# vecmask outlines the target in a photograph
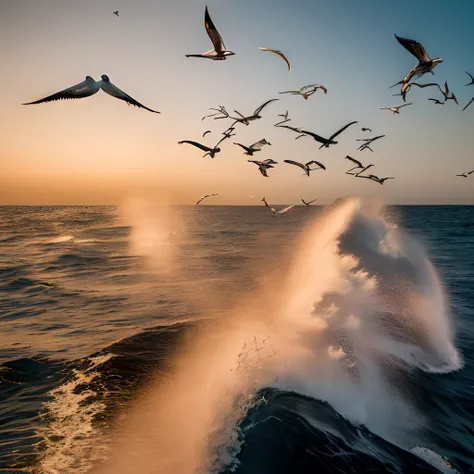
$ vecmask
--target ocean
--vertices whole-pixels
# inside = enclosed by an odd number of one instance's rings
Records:
[[[264,206],[234,207],[174,207],[134,198],[119,206],[0,207],[0,472],[56,474],[83,473],[236,473],[240,474],[329,473],[474,473],[474,206],[390,206],[350,199],[328,206],[299,206],[275,218]]]

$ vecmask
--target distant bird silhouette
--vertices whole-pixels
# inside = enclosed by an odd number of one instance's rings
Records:
[[[260,114],[265,107],[272,102],[280,99],[270,99],[264,103],[256,109],[255,110],[252,115],[248,116],[245,116],[236,110],[233,111],[241,117],[236,119],[237,122],[244,123],[245,125],[249,125],[249,122],[261,119],[261,115]]]
[[[402,105],[394,107],[383,107],[379,109],[382,110],[389,110],[393,112],[393,114],[399,114],[399,109],[404,107],[412,105],[412,103],[407,103]]]
[[[435,105],[444,105],[444,102],[441,101],[437,99],[433,98],[430,98],[427,100],[432,101],[433,101]]]
[[[282,215],[284,214],[294,207],[294,205],[291,205],[282,209],[278,210],[277,210],[269,205],[266,200],[264,196],[262,199],[262,202],[264,202],[265,206],[271,210],[273,216]]]
[[[359,151],[363,151],[366,149],[373,151],[370,146],[372,143],[384,137],[385,137],[385,135],[382,135],[371,138],[357,139],[355,140],[357,141],[363,141],[364,143],[359,146],[358,149]]]
[[[119,16],[119,11],[117,10],[118,11],[114,11],[113,14],[115,14],[118,18]]]
[[[204,137],[209,133],[211,133],[211,130],[207,130],[203,133],[202,137]]]
[[[239,146],[245,150],[244,154],[251,156],[256,152],[261,151],[261,150],[264,145],[271,145],[272,144],[265,139],[262,139],[249,146],[248,147],[240,143],[234,142],[234,146],[235,145]]]
[[[406,76],[404,80],[405,84],[409,82],[413,76],[421,77],[424,74],[428,72],[432,72],[435,67],[444,60],[440,58],[431,58],[428,54],[423,46],[417,41],[400,37],[395,34],[394,36],[401,45],[408,51],[417,58],[419,62],[417,66],[410,71]]]
[[[279,94],[283,94],[300,95],[306,100],[312,95],[319,89],[323,90],[326,95],[327,93],[327,88],[321,85],[317,84],[311,84],[313,85],[308,85],[304,86],[299,90],[291,90],[279,92]]]
[[[82,82],[56,93],[36,101],[22,104],[23,105],[33,105],[60,100],[77,99],[85,98],[94,95],[101,89],[108,94],[131,105],[141,108],[151,112],[161,114],[159,112],[149,108],[140,103],[117,87],[112,83],[107,75],[102,75],[100,81],[95,81],[91,76],[86,76],[86,79]]]
[[[230,51],[227,51],[221,36],[217,30],[210,17],[207,6],[206,5],[205,10],[204,22],[206,31],[212,43],[213,43],[214,49],[202,54],[187,54],[186,57],[192,57],[205,58],[215,60],[223,60],[227,59],[227,57],[236,54]]]
[[[326,167],[321,163],[317,161],[313,160],[310,161],[304,164],[302,163],[291,160],[284,160],[285,163],[291,164],[299,167],[304,170],[305,174],[309,177],[311,171],[315,171],[321,169],[326,170]],[[317,165],[317,168],[310,168],[311,163]]]
[[[310,201],[308,201],[308,202],[303,199],[300,200],[302,201],[304,205],[309,206],[314,202],[318,200],[316,199],[318,198],[314,199]]]
[[[207,146],[201,144],[195,141],[187,140],[183,140],[178,142],[178,144],[189,144],[194,146],[206,152],[203,156],[204,157],[208,155],[212,158],[214,158],[216,154],[220,152],[220,148],[217,147],[211,148]]]
[[[199,205],[201,201],[202,201],[207,198],[213,196],[218,196],[221,194],[217,193],[209,193],[211,194],[207,194],[203,196],[197,201],[196,205]]]
[[[356,166],[353,167],[345,172],[345,174],[354,175],[358,174],[357,173],[353,173],[353,171],[358,170],[365,170],[374,165],[369,165],[368,167],[364,167],[362,163],[360,161],[353,158],[348,155],[344,158],[350,161],[356,165]]]
[[[271,52],[277,55],[283,59],[286,63],[289,71],[291,72],[291,66],[290,62],[287,58],[281,51],[272,49],[270,48],[260,47],[259,49],[263,51],[266,51]]]
[[[474,170],[473,170],[469,172],[460,173],[462,174],[458,174],[455,176],[467,178],[470,174],[474,173]]]
[[[474,78],[469,72],[465,71],[467,73],[471,80],[468,84],[465,84],[465,86],[474,85]]]
[[[368,131],[371,132],[373,131],[369,128],[362,127],[361,130],[364,132]]]

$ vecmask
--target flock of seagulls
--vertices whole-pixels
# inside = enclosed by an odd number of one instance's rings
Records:
[[[445,82],[443,87],[436,83],[420,83],[412,81],[428,73],[434,74],[435,67],[443,62],[443,58],[431,58],[422,45],[416,41],[395,35],[396,40],[418,60],[418,64],[409,71],[402,80],[390,87],[401,85],[400,93],[395,95],[401,96],[404,103],[397,106],[383,107],[379,110],[389,110],[395,115],[400,114],[400,109],[413,105],[412,101],[406,104],[406,98],[413,86],[420,88],[432,87],[437,89],[445,99],[431,98],[427,99],[437,105],[444,105],[450,99],[458,106],[458,99]],[[21,105],[33,105],[61,100],[82,99],[93,95],[102,90],[109,95],[125,102],[130,105],[155,113],[161,113],[142,104],[113,84],[107,75],[102,75],[100,81],[95,81],[91,76],[87,76],[84,81],[36,101],[28,102]],[[201,119],[227,120],[231,122],[216,145],[211,147],[194,140],[181,140],[177,144],[187,144],[197,148],[204,152],[203,157],[215,158],[221,151],[220,144],[236,135],[235,131],[238,124],[248,126],[253,122],[261,119],[263,110],[280,99],[273,98],[266,101],[248,115],[235,110],[231,116],[225,106],[211,107],[212,112]],[[353,120],[326,138],[319,134],[301,127],[290,126],[291,119],[287,111],[277,115],[279,119],[275,127],[289,130],[296,134],[295,140],[305,137],[310,137],[318,143],[320,149],[339,144],[335,139],[358,122]],[[217,60],[224,60],[236,54],[227,49],[222,38],[212,20],[206,5],[204,13],[204,27],[213,46],[212,50],[199,54],[186,54],[186,58],[199,58]],[[348,155],[344,158],[351,162],[352,167],[344,173],[359,179],[365,179],[383,185],[386,181],[396,179],[392,177],[382,177],[372,174],[365,174],[374,164],[365,165],[359,160]],[[278,92],[282,95],[300,96],[307,100],[320,89],[327,95],[328,89],[320,84],[309,84],[298,89]],[[326,171],[326,166],[319,161],[313,160],[304,163],[287,159],[282,162],[301,168],[308,178],[312,172],[320,170]],[[245,155],[252,157],[256,152],[261,152],[264,146],[271,146],[270,142],[264,138],[248,146],[238,142],[232,144],[243,149]],[[268,178],[268,171],[279,163],[271,159],[258,160],[250,159],[246,161],[256,165],[262,176]],[[378,135],[374,137],[357,139],[361,143],[357,149],[359,151],[369,150],[373,152],[371,145],[386,135]],[[260,46],[261,51],[272,53],[285,61],[288,71],[292,71],[291,63],[282,51]],[[283,215],[295,206],[293,205],[277,210],[269,205],[263,196],[262,201],[274,216]],[[210,193],[203,196],[197,201],[197,205],[207,198],[222,195],[219,193]],[[474,76],[466,71],[470,80],[465,86],[474,86]],[[474,172],[473,170],[455,175],[466,178]],[[309,206],[318,199],[309,201],[301,200],[305,206]],[[462,110],[466,110],[474,101],[473,97]],[[372,132],[371,128],[361,127],[362,132]],[[203,138],[212,133],[209,129],[202,134]],[[119,10],[112,12],[118,18]]]

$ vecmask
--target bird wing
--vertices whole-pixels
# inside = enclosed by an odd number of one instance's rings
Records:
[[[251,145],[250,146],[251,149],[257,150],[261,150],[261,148],[265,145],[271,145],[266,139],[262,139],[257,142]]]
[[[311,160],[305,164],[307,168],[308,167],[312,164],[314,164],[318,165],[320,169],[326,170],[326,167],[321,163],[315,160]]]
[[[203,133],[202,137],[203,137],[209,133],[211,133],[211,130],[207,130]]]
[[[244,150],[248,152],[249,151],[249,147],[246,147],[245,145],[235,142],[233,142],[233,144],[239,146],[244,149]]]
[[[278,127],[281,128],[285,128],[293,131],[297,133],[301,133],[301,130],[297,128],[289,126],[283,125]]]
[[[466,87],[468,85],[474,84],[474,78],[469,72],[465,71],[468,76],[470,77],[471,81],[471,83],[467,84],[466,83]]]
[[[215,51],[219,53],[220,52],[225,51],[226,48],[222,39],[210,17],[207,6],[206,5],[205,12],[205,16],[204,21],[206,31],[210,39],[213,44]]]
[[[326,144],[330,142],[331,141],[320,136],[315,133],[309,131],[303,130],[298,131],[303,134],[308,135],[312,137],[317,141],[323,144]]]
[[[470,104],[474,101],[474,97],[472,98],[471,99],[466,106],[462,109],[463,111],[468,108]]]
[[[291,160],[282,160],[286,163],[291,164],[297,166],[306,171],[307,168],[306,167],[304,164]]]
[[[470,175],[470,174],[474,173],[474,170],[471,171],[466,174]]]
[[[412,105],[412,103],[408,103],[401,105],[397,107],[398,109],[403,108],[403,107]]]
[[[347,159],[354,163],[360,167],[362,168],[363,167],[361,162],[353,158],[348,155],[346,155],[345,159]]]
[[[87,79],[82,82],[61,91],[36,101],[31,102],[22,104],[23,105],[31,105],[54,101],[60,100],[71,99],[78,99],[88,97],[96,93],[99,89],[95,90],[89,86],[88,80]]]
[[[288,91],[283,91],[278,93],[281,94],[286,94],[299,95],[302,93],[299,91],[294,90],[290,90]]]
[[[254,115],[258,115],[263,109],[265,107],[270,103],[274,101],[280,100],[278,99],[270,99],[260,106],[255,110]]]
[[[189,144],[201,149],[202,150],[206,152],[209,152],[213,150],[213,149],[199,143],[195,141],[187,140],[181,140],[183,141],[179,141],[178,144]]]
[[[216,196],[220,194],[218,193],[209,193],[211,194],[207,194],[200,198],[196,204],[197,205],[199,205],[200,202],[207,198],[212,196]]]
[[[266,51],[271,52],[279,56],[280,57],[287,63],[288,69],[291,73],[291,65],[289,61],[286,57],[281,51],[263,47],[258,48],[263,51]]]
[[[381,107],[380,110],[390,110],[393,108],[391,107]]]
[[[318,200],[316,199],[318,198],[314,199],[308,202],[307,204],[309,205]]]
[[[292,208],[295,206],[293,205],[291,205],[287,207],[277,211],[277,214],[281,215],[287,212]]]
[[[329,137],[328,141],[330,142],[349,127],[354,124],[359,123],[356,121],[352,121],[346,125]]]
[[[413,55],[422,63],[427,63],[431,61],[431,59],[422,45],[417,41],[400,37],[395,34],[395,37],[399,43]]]
[[[325,94],[327,94],[327,89],[325,86],[318,84],[312,84],[310,85],[304,86],[299,90],[302,92],[307,89],[309,89],[314,88],[315,90],[320,89],[322,89]]]
[[[160,114],[160,112],[156,111],[145,106],[137,101],[132,97],[121,90],[110,81],[103,81],[101,87],[102,90],[108,94],[120,100],[122,100],[129,104],[137,107],[142,108],[151,112]]]

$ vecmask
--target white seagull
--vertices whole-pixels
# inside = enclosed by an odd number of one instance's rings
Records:
[[[473,170],[469,172],[465,172],[457,175],[455,176],[467,178],[470,174],[474,173],[474,170]]]
[[[207,6],[206,5],[205,10],[204,22],[206,31],[212,43],[213,43],[214,49],[202,54],[187,54],[186,57],[194,57],[205,58],[215,60],[225,60],[229,56],[236,54],[226,50],[223,40],[212,21],[209,14]]]
[[[32,105],[61,100],[86,98],[95,94],[101,89],[108,94],[131,105],[159,114],[160,112],[151,109],[143,105],[117,87],[112,83],[107,75],[102,75],[100,81],[95,81],[91,76],[87,76],[84,81],[73,86],[39,100],[22,104],[23,105]]]
[[[418,42],[413,40],[399,37],[395,33],[395,37],[399,43],[413,55],[417,58],[419,62],[417,66],[410,71],[406,76],[404,80],[405,83],[408,83],[413,76],[421,77],[424,73],[431,72],[439,63],[443,62],[443,59],[437,58],[432,59],[428,54],[423,46]]]
[[[291,205],[282,209],[278,210],[270,206],[269,205],[266,200],[264,196],[262,199],[262,202],[264,202],[265,206],[269,208],[271,211],[273,216],[275,217],[275,216],[284,214],[294,207],[294,205]]]
[[[266,51],[271,52],[277,55],[283,59],[286,63],[289,71],[291,72],[291,65],[289,61],[285,55],[280,51],[269,48],[263,47],[258,48],[263,51]]]
[[[318,198],[314,199],[310,201],[308,201],[308,202],[303,199],[300,200],[302,201],[304,205],[309,206],[314,202],[318,200],[316,199]]]
[[[412,103],[407,103],[402,105],[394,107],[383,107],[379,109],[382,110],[389,110],[393,112],[395,114],[399,114],[399,109],[404,107],[412,105]]]
[[[291,160],[284,160],[285,163],[291,164],[299,167],[304,170],[305,174],[309,177],[311,171],[315,171],[321,169],[326,170],[326,167],[321,163],[317,161],[313,160],[310,161],[304,164]],[[317,165],[317,168],[310,168],[311,163]]]
[[[269,142],[264,138],[247,147],[241,143],[233,142],[233,144],[239,146],[245,150],[244,154],[251,156],[256,152],[261,151],[262,147],[265,145],[270,145],[271,147],[271,143]]]
[[[210,193],[208,194],[207,194],[203,196],[197,201],[196,205],[199,205],[201,201],[202,201],[207,198],[213,196],[218,196],[221,194],[217,193]]]

